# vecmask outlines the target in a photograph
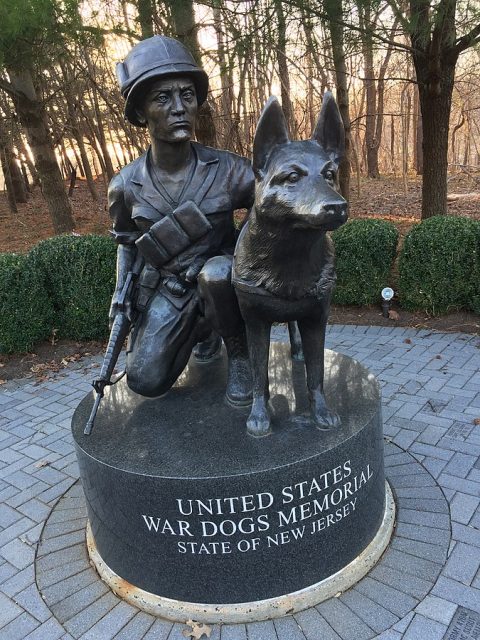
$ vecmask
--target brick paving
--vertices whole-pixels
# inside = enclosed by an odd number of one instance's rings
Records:
[[[409,454],[389,442],[385,449],[385,468],[397,500],[396,532],[390,548],[371,572],[348,592],[297,615],[283,618],[282,624],[296,625],[298,638],[339,637],[345,640],[369,640],[397,623],[422,602],[434,585],[446,560],[451,538],[447,502],[432,475]],[[85,548],[86,510],[77,504],[82,491],[79,481],[70,488],[56,504],[47,521],[37,550],[36,582],[43,599],[58,620],[75,639],[91,638],[141,638],[156,619],[123,602],[111,593],[90,565]],[[239,637],[266,639],[277,638],[274,623],[249,625],[229,625],[229,631],[217,625],[211,628],[222,639],[234,633]],[[417,525],[411,525],[411,509],[405,508],[409,499],[401,494],[407,489],[413,492],[421,506],[415,512]],[[431,498],[432,492],[435,497],[434,512]],[[396,551],[404,545],[409,551]],[[186,625],[176,625],[182,632]],[[279,638],[291,636],[278,634]]]
[[[480,337],[400,328],[333,326],[328,331],[327,346],[359,360],[377,375],[382,386],[385,439],[414,457],[389,469],[402,512],[401,525],[381,563],[358,585],[341,596],[298,615],[264,623],[214,626],[211,639],[314,640],[364,638],[427,640],[460,637],[450,626],[461,624],[473,638],[480,627],[480,426],[473,423],[480,415]],[[85,551],[82,540],[85,514],[82,496],[77,487],[78,472],[69,429],[71,415],[95,374],[99,357],[72,365],[52,379],[37,385],[31,380],[9,381],[0,392],[0,640],[68,640],[72,639],[184,640],[184,626],[154,619],[118,600],[85,565]],[[45,519],[49,518],[36,563],[35,558]],[[42,578],[43,599],[37,587],[40,570]],[[448,559],[438,552],[448,544]],[[68,498],[68,508],[61,506]]]

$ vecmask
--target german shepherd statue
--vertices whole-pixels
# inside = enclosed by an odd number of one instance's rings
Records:
[[[320,114],[312,138],[306,141],[290,141],[284,116],[277,98],[271,97],[263,109],[254,137],[253,166],[256,180],[255,201],[247,223],[241,231],[234,254],[232,279],[246,327],[253,382],[253,404],[247,422],[248,433],[254,436],[264,436],[270,433],[268,365],[271,326],[275,322],[297,321],[303,348],[312,421],[319,429],[330,429],[339,426],[340,418],[327,407],[323,391],[325,334],[335,276],[333,243],[326,233],[337,228],[347,220],[347,202],[339,195],[338,168],[345,149],[344,128],[337,105],[331,93],[327,92],[324,97]]]

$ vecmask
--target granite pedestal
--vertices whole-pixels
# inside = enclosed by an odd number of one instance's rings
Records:
[[[376,379],[359,363],[338,353],[326,352],[326,399],[342,420],[341,429],[323,432],[310,423],[303,363],[291,362],[288,345],[272,343],[269,367],[273,434],[260,440],[246,434],[245,422],[249,409],[234,409],[225,403],[226,357],[204,366],[191,362],[169,394],[153,400],[138,396],[128,389],[125,379],[108,389],[100,407],[92,436],[82,435],[94,399],[91,393],[81,402],[74,415],[72,426],[90,523],[89,551],[101,574],[124,596],[156,603],[148,610],[185,620],[188,613],[202,608],[210,622],[216,608],[224,612],[218,619],[225,621],[241,619],[227,612],[243,610],[242,619],[248,619],[248,609],[241,604],[282,601],[279,613],[301,608],[302,594],[327,581],[337,587],[336,578],[350,569],[355,582],[359,564],[364,572],[385,547],[393,524],[392,500],[386,504],[380,395]]]

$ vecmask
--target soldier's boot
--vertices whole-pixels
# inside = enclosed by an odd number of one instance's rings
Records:
[[[251,404],[252,400],[252,388],[253,384],[246,337],[245,332],[241,334],[224,338],[228,357],[228,373],[226,394],[226,398],[229,403],[235,406],[247,406]]]
[[[226,396],[228,402],[236,406],[245,406],[250,404],[252,400],[252,379],[248,353],[245,327],[231,280],[232,256],[215,256],[207,261],[198,276],[198,290],[202,311],[207,323],[216,333],[222,337],[225,344],[228,357],[228,372]]]
[[[195,361],[200,364],[208,363],[217,359],[221,356],[222,338],[218,335],[213,330],[206,340],[198,343],[193,349],[193,353]]]

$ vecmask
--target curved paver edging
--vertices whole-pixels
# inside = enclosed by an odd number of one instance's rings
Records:
[[[210,638],[230,637],[235,628],[241,637],[242,627],[263,629],[261,637],[269,638],[269,627],[279,640],[294,638],[300,640],[314,634],[345,639],[368,640],[393,626],[417,606],[434,585],[446,559],[450,538],[450,523],[448,505],[440,488],[426,469],[409,454],[392,444],[386,444],[385,471],[397,503],[397,526],[388,548],[372,571],[346,592],[300,613],[270,621],[249,624],[214,626]],[[37,584],[44,600],[56,618],[74,638],[79,638],[95,625],[97,634],[103,621],[108,621],[108,613],[115,608],[121,623],[118,637],[140,640],[158,637],[181,638],[184,625],[171,623],[142,612],[115,596],[90,565],[85,542],[86,516],[81,486],[78,482],[59,500],[46,523],[38,549],[36,561]]]

